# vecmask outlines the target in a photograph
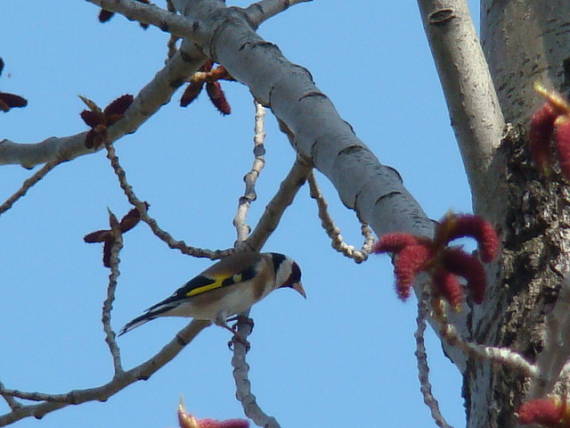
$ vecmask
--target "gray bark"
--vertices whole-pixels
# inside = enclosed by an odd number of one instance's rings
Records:
[[[569,85],[570,5],[567,1],[502,1],[482,0],[481,5],[483,46],[505,119],[513,124],[514,131],[503,141],[494,162],[500,182],[507,187],[505,196],[494,201],[493,211],[502,213],[502,226],[503,254],[490,298],[483,306],[474,312],[472,334],[476,342],[505,346],[519,352],[532,362],[540,360],[544,349],[545,321],[557,300],[562,277],[568,270],[570,214],[570,193],[567,186],[559,177],[549,181],[539,176],[529,159],[526,130],[528,121],[534,110],[544,102],[531,88],[537,79],[552,89],[566,91]],[[532,386],[530,381],[514,371],[472,361],[465,373],[464,391],[469,428],[518,427],[514,414]]]

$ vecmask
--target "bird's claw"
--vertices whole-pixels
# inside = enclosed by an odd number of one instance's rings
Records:
[[[235,344],[238,343],[244,346],[245,348],[245,352],[248,353],[251,347],[249,342],[240,335],[237,333],[235,333],[231,340],[227,344],[229,349],[233,351],[234,349]]]
[[[226,320],[220,321],[219,319],[214,321],[215,324],[231,332],[233,336],[231,340],[228,343],[228,348],[233,350],[234,344],[238,343],[242,344],[245,348],[246,352],[248,352],[250,348],[249,342],[237,331],[237,327],[238,323],[245,320],[250,320],[250,326],[253,321],[246,317],[242,317],[243,319],[236,317],[238,321],[233,327],[229,327]]]

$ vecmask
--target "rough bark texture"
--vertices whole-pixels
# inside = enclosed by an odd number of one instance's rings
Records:
[[[501,185],[506,185],[506,197],[497,200],[495,212],[504,212],[502,228],[503,255],[498,267],[496,281],[485,304],[473,312],[472,329],[473,339],[478,342],[508,347],[521,353],[533,363],[543,347],[544,322],[557,298],[562,277],[569,269],[570,193],[567,185],[557,172],[549,179],[539,176],[530,162],[527,146],[527,122],[534,109],[544,101],[532,91],[533,82],[537,80],[554,89],[563,90],[569,87],[568,79],[570,35],[570,3],[562,0],[543,2],[529,1],[501,1],[483,0],[481,7],[483,44],[505,119],[514,125],[501,144],[495,164],[499,174]],[[464,391],[469,427],[517,427],[514,413],[529,390],[529,382],[513,371],[471,361],[465,374]]]

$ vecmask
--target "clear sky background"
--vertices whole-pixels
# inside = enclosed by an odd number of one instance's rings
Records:
[[[283,427],[434,427],[421,397],[414,354],[416,298],[403,303],[395,296],[391,263],[387,256],[373,256],[361,266],[333,251],[318,218],[315,204],[304,187],[263,250],[283,252],[299,261],[308,298],[306,302],[290,290],[277,291],[252,309],[255,325],[249,357],[253,390],[264,410],[277,417]],[[0,218],[0,327],[0,379],[8,388],[55,393],[102,385],[112,377],[112,362],[105,343],[100,319],[108,272],[101,264],[101,246],[82,243],[84,234],[107,226],[107,206],[121,216],[130,208],[102,151],[59,166]],[[405,184],[431,218],[438,219],[449,209],[471,213],[471,199],[438,79],[415,2],[352,2],[329,0],[298,5],[266,22],[259,30],[262,37],[277,44],[288,59],[310,69],[318,87],[329,96],[343,117],[383,163],[399,169]],[[0,79],[0,90],[26,96],[30,106],[0,114],[0,137],[20,142],[37,142],[51,136],[71,135],[88,129],[78,115],[84,107],[77,95],[85,95],[103,106],[124,93],[136,94],[164,64],[167,36],[155,27],[145,31],[117,14],[108,24],[97,23],[98,8],[84,1],[30,2],[3,0],[0,6],[0,21],[3,31],[0,54],[7,65]],[[222,118],[204,95],[187,109],[177,107],[181,91],[135,134],[123,138],[115,145],[135,191],[152,205],[150,212],[172,235],[193,245],[215,249],[231,247],[236,237],[232,221],[252,159],[253,104],[247,89],[236,83],[223,83],[234,113]],[[39,421],[28,418],[13,425],[20,428],[176,427],[176,406],[181,395],[197,417],[229,418],[243,415],[235,397],[227,332],[212,326],[148,381],[136,383],[104,403],[93,402],[52,412]],[[209,260],[191,258],[169,249],[142,224],[125,236],[120,279],[112,322],[116,330],[210,264]],[[456,427],[465,427],[460,373],[443,355],[439,342],[430,330],[428,337],[434,392],[448,421]],[[295,154],[268,114],[266,167],[257,185],[259,197],[249,213],[253,225],[293,162]],[[183,319],[159,319],[119,338],[126,369],[148,359],[188,323]],[[333,214],[348,242],[360,247],[361,239],[355,214],[342,205],[327,179],[319,177]],[[6,200],[32,172],[18,166],[1,166],[0,197]],[[243,6],[249,3],[237,0],[227,4]]]

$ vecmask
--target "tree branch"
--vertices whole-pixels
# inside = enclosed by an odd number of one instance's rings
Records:
[[[251,383],[249,380],[249,366],[246,361],[246,357],[247,349],[242,343],[234,343],[234,353],[232,359],[233,375],[236,386],[236,397],[242,405],[245,414],[255,422],[258,426],[262,426],[266,428],[278,428],[281,426],[276,419],[268,415],[261,409],[257,403],[255,395],[251,392]],[[247,323],[238,323],[238,333],[240,337],[247,338],[251,333],[252,329],[252,325]]]
[[[22,406],[23,405],[16,400],[15,400],[13,396],[5,395],[2,394],[2,391],[4,391],[4,386],[2,382],[0,382],[0,393],[10,408],[11,410],[15,410]]]
[[[313,0],[261,0],[244,9],[244,11],[247,15],[249,20],[256,29],[262,22],[263,22],[294,5],[305,2],[309,2]]]
[[[433,230],[431,222],[417,203],[403,187],[399,175],[392,169],[381,165],[376,157],[355,135],[350,125],[339,116],[330,100],[314,84],[309,72],[305,69],[288,61],[275,45],[264,40],[252,30],[248,22],[240,12],[231,8],[225,8],[222,3],[209,0],[172,0],[175,6],[203,22],[210,32],[209,43],[202,47],[208,55],[223,65],[231,75],[248,86],[257,100],[263,105],[270,106],[273,112],[290,136],[299,155],[313,164],[333,182],[344,204],[348,207],[356,210],[361,220],[370,225],[378,235],[397,230],[430,237]],[[348,175],[352,180],[345,180]]]
[[[177,334],[172,340],[150,359],[136,367],[120,374],[104,385],[98,387],[80,390],[74,390],[64,394],[27,393],[13,390],[0,389],[0,395],[7,396],[19,396],[23,398],[40,400],[45,402],[38,404],[19,407],[6,414],[0,416],[0,426],[4,426],[27,417],[41,418],[46,414],[71,404],[79,404],[89,401],[104,401],[113,395],[131,384],[141,380],[146,380],[171,360],[205,328],[209,326],[211,322],[194,320]]]
[[[107,296],[103,304],[102,311],[102,322],[105,335],[105,340],[109,348],[113,362],[114,370],[114,376],[120,375],[123,371],[120,353],[120,349],[116,341],[116,335],[111,326],[111,313],[113,306],[117,284],[117,280],[120,274],[119,267],[120,260],[119,254],[123,246],[122,234],[116,217],[109,211],[109,213],[112,219],[111,224],[111,230],[113,237],[113,242],[111,247],[109,280],[107,288]]]
[[[361,229],[365,239],[361,250],[357,250],[354,246],[347,244],[342,237],[340,229],[336,226],[328,211],[328,205],[316,181],[316,177],[312,171],[308,178],[311,198],[315,199],[318,207],[318,215],[321,220],[321,224],[332,241],[332,247],[347,257],[351,258],[357,263],[361,263],[368,259],[368,255],[372,247],[374,240],[373,234],[367,225],[362,224]]]
[[[243,341],[234,340],[232,361],[234,382],[236,386],[236,397],[244,409],[244,413],[260,426],[275,428],[280,427],[275,418],[268,416],[257,403],[255,397],[251,392],[251,383],[248,378],[249,366],[246,361],[246,355],[249,349],[244,342],[252,332],[253,322],[249,317],[250,309],[237,317],[237,323],[235,327],[239,336]],[[237,240],[235,244],[236,249],[247,249],[245,241],[250,232],[250,228],[245,221],[250,204],[256,199],[255,184],[265,164],[265,155],[264,141],[266,136],[264,127],[265,111],[264,107],[254,101],[256,109],[254,133],[254,148],[253,152],[255,157],[251,170],[244,176],[245,188],[244,194],[239,200],[238,209],[233,222],[237,232]],[[256,251],[261,250],[257,247]]]
[[[99,6],[104,9],[112,12],[119,13],[132,20],[155,26],[164,31],[179,37],[184,37],[193,40],[200,40],[201,26],[198,21],[184,17],[163,9],[151,4],[147,4],[131,0],[86,0],[89,2]]]
[[[433,318],[439,322],[439,336],[446,341],[448,345],[459,348],[468,355],[473,358],[488,361],[510,367],[521,372],[526,376],[536,378],[539,373],[537,366],[530,363],[521,355],[507,348],[503,348],[483,345],[463,340],[458,333],[456,328],[449,322],[446,313],[446,303],[439,299],[435,304]]]
[[[418,314],[416,319],[417,325],[417,329],[415,334],[416,346],[415,356],[416,356],[418,368],[418,375],[420,383],[420,389],[423,396],[424,402],[430,410],[434,422],[441,428],[452,428],[445,419],[440,410],[438,401],[434,396],[431,389],[431,384],[429,378],[429,366],[427,360],[427,355],[425,347],[424,336],[426,325],[426,320],[428,312],[428,304],[430,297],[427,287],[418,298]]]
[[[262,216],[251,234],[244,244],[253,251],[259,251],[263,246],[271,234],[276,228],[285,210],[292,202],[296,194],[300,188],[305,182],[312,168],[302,160],[297,159],[294,163],[286,178],[282,182],[278,191],[266,207]]]
[[[139,199],[134,192],[126,177],[126,173],[121,166],[114,147],[111,143],[106,143],[107,157],[110,161],[112,167],[119,181],[120,186],[123,191],[132,205],[137,208],[143,221],[148,224],[154,234],[172,249],[177,249],[184,254],[196,257],[200,257],[213,259],[217,259],[231,254],[234,250],[212,250],[188,246],[184,241],[176,240],[167,232],[158,225],[157,221],[148,215],[146,204]]]
[[[174,56],[139,93],[125,113],[123,118],[107,129],[107,142],[113,142],[125,135],[133,132],[164,105],[168,102],[177,88],[203,64],[205,57],[190,43],[184,43],[179,51]],[[58,138],[54,137],[49,138],[39,143],[31,144],[16,143],[6,139],[0,142],[0,164],[19,164],[25,167],[30,168],[40,163],[70,160],[82,155],[95,152],[85,147],[84,143],[86,132],[71,136]]]
[[[255,201],[257,198],[255,187],[256,182],[265,164],[265,151],[264,142],[266,134],[264,128],[264,119],[266,114],[265,109],[262,105],[254,101],[256,111],[255,115],[254,138],[254,147],[253,151],[255,158],[252,166],[249,172],[244,176],[245,188],[244,194],[239,200],[237,213],[234,218],[233,223],[236,228],[237,236],[236,246],[239,246],[242,242],[246,240],[251,230],[249,226],[245,222],[251,202]]]
[[[42,179],[46,175],[54,168],[63,161],[58,160],[54,160],[47,163],[30,177],[24,181],[21,187],[0,206],[0,215],[11,208],[15,202],[25,195],[29,189]]]
[[[465,0],[443,0],[436,2],[429,0],[418,0],[421,16],[440,79],[451,117],[451,121],[459,146],[472,192],[475,212],[488,216],[494,214],[491,218],[493,222],[499,219],[499,215],[493,212],[501,187],[497,185],[496,172],[492,168],[495,152],[501,141],[505,125],[491,76]]]

